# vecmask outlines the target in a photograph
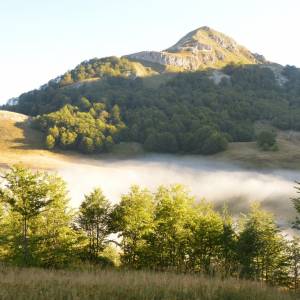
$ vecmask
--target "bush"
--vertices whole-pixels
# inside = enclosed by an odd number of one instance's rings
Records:
[[[222,134],[218,132],[214,132],[205,140],[201,150],[202,155],[203,154],[214,154],[224,150],[227,148],[228,143],[226,139]]]
[[[276,133],[273,131],[262,131],[258,134],[257,139],[257,144],[262,150],[267,151],[271,150],[274,151],[278,149],[276,142]]]

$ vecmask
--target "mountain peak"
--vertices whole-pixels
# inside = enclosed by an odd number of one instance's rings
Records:
[[[232,62],[234,63],[249,64],[257,64],[266,62],[262,57],[252,53],[244,47],[239,45],[235,40],[222,33],[215,30],[207,26],[203,26],[190,32],[180,39],[176,44],[165,50],[160,52],[154,51],[145,51],[127,56],[127,58],[154,63],[166,66],[180,68],[186,70],[196,70],[200,68],[205,68],[210,67],[217,68],[222,67]]]
[[[182,38],[173,46],[167,49],[166,51],[175,52],[188,51],[192,52],[203,51],[212,51],[215,47],[220,47],[227,50],[232,51],[236,50],[238,45],[233,39],[207,26],[204,26],[190,32]]]

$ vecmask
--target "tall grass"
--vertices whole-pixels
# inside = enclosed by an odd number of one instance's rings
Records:
[[[133,300],[213,300],[225,299],[228,300],[243,299],[282,300],[297,299],[297,295],[293,295],[286,291],[281,291],[252,282],[242,281],[231,279],[223,281],[219,279],[211,279],[203,277],[190,275],[182,275],[167,273],[156,273],[137,271],[116,271],[112,270],[92,271],[58,271],[35,269],[24,269],[5,267],[0,267],[0,299],[11,299],[15,300],[22,299],[30,300],[35,299],[49,299],[53,300],[68,299],[78,299]]]

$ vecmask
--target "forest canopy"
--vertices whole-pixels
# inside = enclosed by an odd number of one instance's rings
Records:
[[[101,103],[95,103],[91,105],[87,98],[81,98],[81,112],[78,107],[67,105],[58,111],[40,117],[36,119],[37,126],[46,132],[46,145],[49,149],[53,149],[55,146],[59,146],[65,149],[79,149],[83,152],[87,153],[109,151],[111,146],[118,140],[118,136],[120,132],[125,126],[123,122],[121,121],[119,108],[116,104],[112,109],[111,112],[105,111],[105,104]]]

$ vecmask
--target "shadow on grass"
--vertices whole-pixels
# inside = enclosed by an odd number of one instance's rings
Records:
[[[13,140],[16,145],[12,147],[13,149],[30,150],[41,150],[45,149],[45,147],[43,141],[43,133],[38,130],[34,128],[33,123],[31,119],[21,122],[16,122],[15,124],[16,128],[18,128],[22,130],[23,136],[22,138],[17,138]]]

